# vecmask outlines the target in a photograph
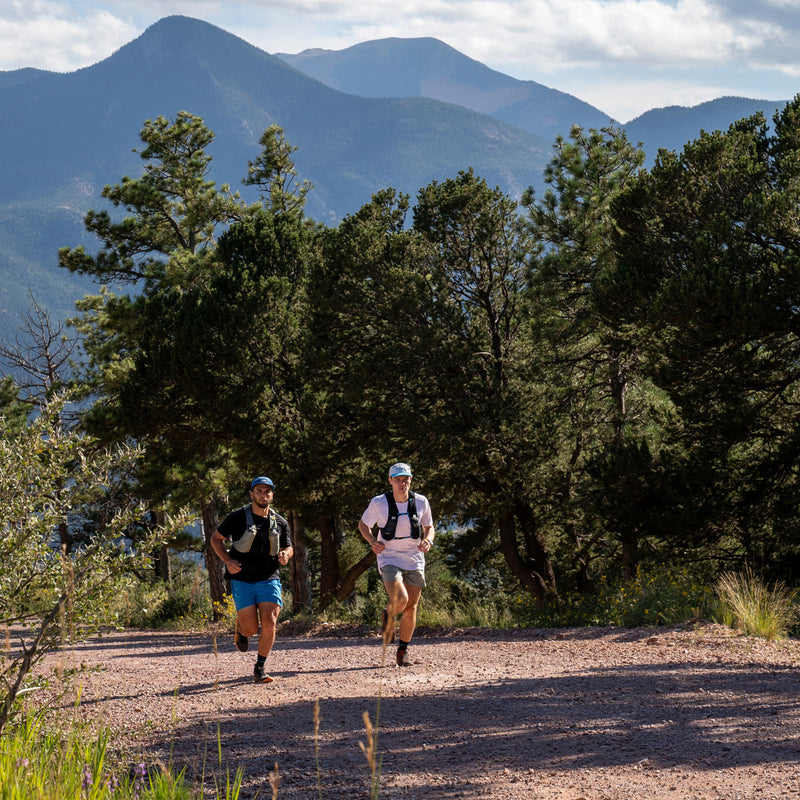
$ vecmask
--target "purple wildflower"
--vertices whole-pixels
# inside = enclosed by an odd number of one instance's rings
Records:
[[[134,769],[133,773],[134,775],[134,797],[138,798],[142,789],[144,786],[144,779],[147,774],[147,769],[144,762],[140,762]]]
[[[93,778],[90,766],[86,763],[83,770],[83,778],[82,787],[84,791],[88,792],[93,784]]]

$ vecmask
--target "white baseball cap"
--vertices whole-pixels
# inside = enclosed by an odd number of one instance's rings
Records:
[[[405,463],[399,462],[392,465],[389,470],[389,478],[404,476],[412,477],[412,471],[410,466]]]

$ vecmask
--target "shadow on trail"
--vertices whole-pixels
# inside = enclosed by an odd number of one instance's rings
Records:
[[[350,800],[368,786],[369,769],[358,742],[366,742],[363,715],[366,710],[373,722],[379,717],[378,749],[382,758],[382,796],[444,800],[485,796],[487,783],[505,769],[515,771],[582,770],[647,764],[660,770],[683,766],[708,770],[781,762],[791,766],[800,764],[797,699],[800,694],[800,675],[790,667],[694,662],[658,663],[587,669],[555,676],[506,679],[501,672],[482,682],[461,683],[448,690],[428,691],[422,665],[402,674],[419,677],[405,696],[383,696],[379,708],[375,697],[321,699],[318,736],[314,734],[314,671],[290,674],[304,690],[307,699],[279,702],[276,694],[253,694],[252,706],[225,710],[219,717],[188,725],[154,744],[192,774],[211,774],[218,743],[229,768],[243,767],[246,785],[241,797],[272,797],[267,776],[277,762],[282,777],[279,796],[283,800],[317,797],[317,767],[321,776],[324,800]],[[287,730],[285,720],[308,720],[297,733]],[[348,643],[314,640],[313,647],[337,647]],[[281,648],[306,647],[305,641],[281,642]],[[418,651],[424,660],[425,640],[418,642]],[[196,690],[182,685],[181,692]]]

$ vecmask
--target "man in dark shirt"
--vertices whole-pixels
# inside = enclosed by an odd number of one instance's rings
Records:
[[[274,483],[267,476],[253,478],[250,489],[251,503],[228,514],[211,537],[211,545],[226,567],[237,612],[234,638],[237,649],[243,652],[247,651],[250,637],[256,635],[260,630],[257,659],[254,669],[254,679],[256,683],[272,682],[273,678],[265,672],[264,665],[275,641],[276,625],[282,603],[282,589],[279,572],[279,567],[286,564],[293,554],[293,550],[288,523],[270,507],[274,491]],[[230,550],[225,546],[230,541]]]

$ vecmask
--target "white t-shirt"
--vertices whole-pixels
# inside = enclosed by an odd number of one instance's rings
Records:
[[[385,563],[404,569],[425,571],[425,555],[417,549],[421,539],[412,539],[411,534],[411,525],[407,510],[408,502],[403,503],[397,502],[398,518],[394,538],[388,541],[384,540],[379,530],[375,532],[379,540],[385,542],[386,549],[376,557],[379,570]],[[385,495],[381,494],[373,498],[361,518],[365,525],[371,529],[376,525],[380,528],[385,527],[389,514],[389,506]],[[433,525],[431,507],[426,497],[414,491],[415,505],[420,527],[420,537],[424,536],[424,528]]]

